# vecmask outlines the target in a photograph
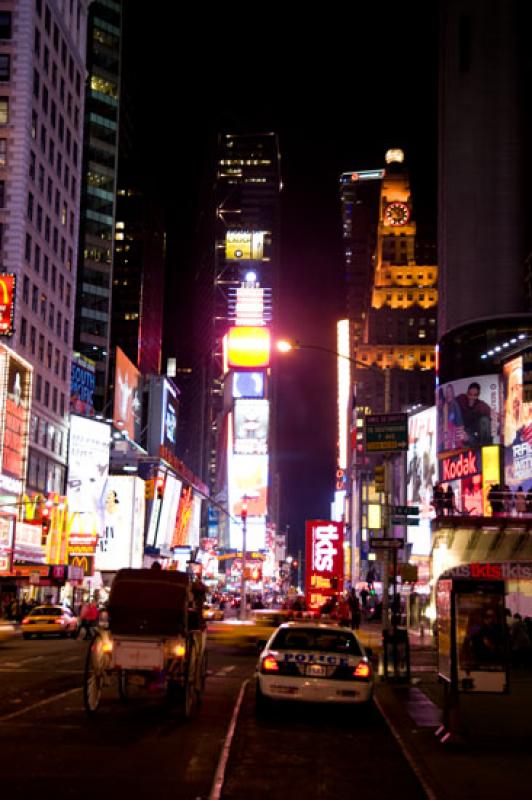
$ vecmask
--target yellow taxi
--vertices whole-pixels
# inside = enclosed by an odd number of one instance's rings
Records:
[[[16,630],[15,625],[11,622],[7,620],[0,619],[0,641],[7,640],[15,636]]]
[[[37,637],[53,635],[57,635],[65,638],[69,636],[75,636],[78,629],[78,619],[68,610],[59,605],[43,605],[34,607],[23,619],[21,623],[22,634],[24,639],[28,639],[33,636]]]

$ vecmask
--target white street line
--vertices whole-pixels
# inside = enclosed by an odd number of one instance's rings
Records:
[[[236,665],[228,665],[219,669],[217,673],[214,674],[217,676],[222,676],[236,669]]]
[[[233,712],[216,771],[210,795],[208,800],[219,800],[223,786],[227,764],[229,758],[230,750],[236,727],[237,721],[245,690],[250,679],[248,678],[243,681]]]
[[[48,704],[82,690],[81,686],[76,688],[72,689],[53,696],[34,704],[2,716],[0,716],[0,723],[20,716]]]

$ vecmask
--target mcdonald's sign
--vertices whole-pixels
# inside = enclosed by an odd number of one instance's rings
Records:
[[[13,332],[14,304],[15,294],[15,274],[0,274],[0,335],[5,336],[11,336]]]

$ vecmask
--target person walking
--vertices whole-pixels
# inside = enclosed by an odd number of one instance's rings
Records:
[[[348,598],[348,604],[350,609],[351,615],[351,627],[354,629],[358,629],[360,626],[361,618],[360,603],[354,588],[351,588]]]
[[[519,486],[516,491],[514,496],[514,500],[515,510],[518,517],[522,517],[525,515],[527,508],[525,491],[524,493],[522,486]]]

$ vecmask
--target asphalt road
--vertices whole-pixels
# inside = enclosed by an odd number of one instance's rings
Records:
[[[163,707],[162,696],[139,693],[126,704],[120,702],[115,681],[107,690],[96,718],[88,720],[83,709],[81,688],[87,643],[75,640],[13,640],[0,643],[0,784],[6,797],[10,791],[21,797],[68,798],[121,797],[191,800],[205,800],[209,797],[235,707],[244,680],[252,677],[256,658],[252,636],[214,624],[209,637],[209,671],[202,705],[188,722]],[[230,800],[291,797],[326,798],[350,797],[363,792],[372,798],[407,797],[412,800],[424,795],[377,710],[366,716],[335,711],[287,708],[264,720],[255,718],[253,680],[244,694],[225,773],[221,797]]]

